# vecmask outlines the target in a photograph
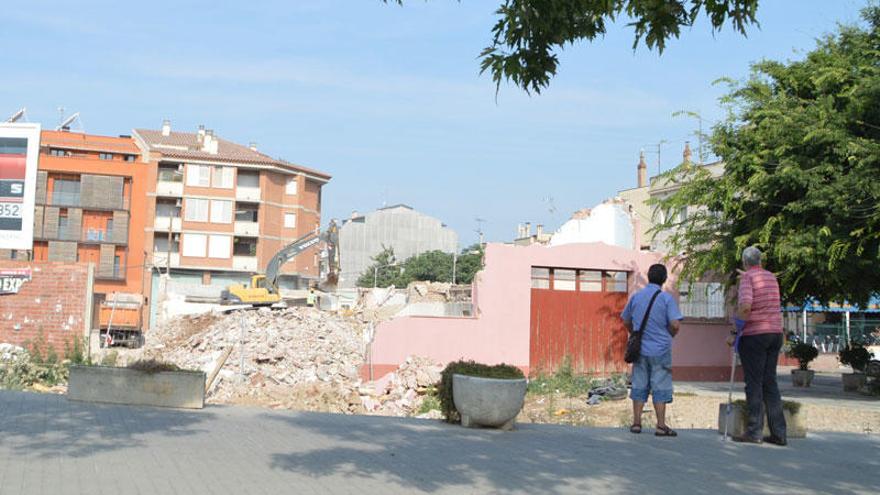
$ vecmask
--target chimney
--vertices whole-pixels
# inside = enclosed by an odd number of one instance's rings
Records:
[[[212,154],[218,154],[218,141],[214,135],[213,130],[206,130],[201,146],[201,151],[206,152]]]
[[[258,151],[257,144],[256,142],[250,142],[248,148],[249,146],[249,149],[255,152],[257,152]]]
[[[638,187],[641,188],[647,186],[647,163],[646,165],[644,150],[640,150],[640,160],[637,168],[638,172],[637,173]]]
[[[543,230],[544,226],[541,224],[537,224],[536,227],[536,235],[540,237],[542,234],[543,236]]]
[[[163,120],[161,131],[163,136],[169,136],[171,131],[171,124],[169,119],[164,119],[166,120]]]
[[[205,131],[205,127],[202,123],[198,126],[197,135],[197,141],[200,147],[201,147],[202,144],[206,133]]]
[[[527,237],[531,236],[531,224],[530,222],[526,222],[524,228],[524,234],[526,234],[522,237]]]
[[[692,155],[691,148],[690,150],[689,142],[685,142],[685,147],[683,153],[683,162],[686,163],[691,163]]]
[[[357,218],[359,215],[357,210],[353,210],[350,218],[353,219]]]

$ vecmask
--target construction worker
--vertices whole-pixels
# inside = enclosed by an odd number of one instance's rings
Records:
[[[310,286],[309,289],[307,296],[306,301],[308,307],[314,307],[316,302],[316,295],[314,286]]]

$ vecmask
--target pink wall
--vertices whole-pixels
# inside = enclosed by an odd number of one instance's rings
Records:
[[[649,266],[660,259],[660,255],[653,253],[643,253],[599,243],[565,245],[552,248],[540,245],[516,246],[497,244],[487,244],[484,270],[478,275],[474,290],[475,318],[402,317],[378,325],[372,348],[372,362],[383,369],[403,362],[408,355],[426,356],[441,362],[464,358],[490,363],[504,362],[528,369],[529,363],[531,266],[542,266],[607,269],[634,272],[630,286],[641,287],[645,284],[644,274]]]
[[[377,378],[393,370],[409,356],[425,356],[442,363],[462,358],[490,364],[501,363],[513,364],[528,372],[530,339],[531,266],[543,266],[630,271],[630,292],[638,290],[646,284],[646,273],[650,264],[661,262],[662,254],[641,252],[599,243],[588,243],[548,247],[539,245],[517,246],[498,244],[487,244],[484,269],[478,275],[474,288],[475,318],[401,317],[379,324],[371,347],[372,377]],[[724,380],[725,368],[729,378],[730,354],[725,342],[729,325],[722,322],[685,321],[673,347],[673,360],[676,376],[681,379]],[[677,296],[675,280],[671,277],[664,288]],[[368,367],[362,373],[366,378],[370,375]]]

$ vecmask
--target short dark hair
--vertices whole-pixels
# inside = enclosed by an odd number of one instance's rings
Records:
[[[649,267],[648,274],[648,278],[649,282],[655,284],[659,285],[663,285],[667,279],[667,271],[666,267],[662,264],[655,264]]]

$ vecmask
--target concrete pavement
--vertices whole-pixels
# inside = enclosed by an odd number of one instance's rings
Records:
[[[813,433],[807,440],[793,441],[789,448],[725,443],[712,431],[681,431],[678,439],[656,438],[648,432],[635,436],[622,429],[602,429],[526,424],[511,432],[467,429],[426,420],[269,411],[264,409],[214,406],[200,412],[68,402],[64,396],[0,391],[0,494],[209,494],[313,493],[322,495],[356,493],[631,493],[880,493],[880,437],[850,434]]]

